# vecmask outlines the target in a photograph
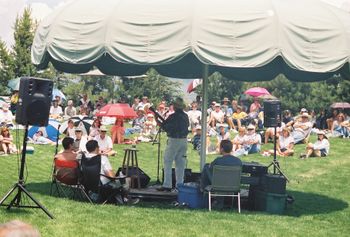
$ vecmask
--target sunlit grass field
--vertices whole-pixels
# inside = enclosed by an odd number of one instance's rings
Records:
[[[331,146],[331,153],[328,158],[301,160],[297,156],[304,151],[305,145],[297,145],[295,157],[285,158],[279,158],[281,167],[290,180],[287,186],[288,194],[294,197],[295,201],[292,205],[288,205],[284,215],[271,215],[266,213],[243,210],[239,215],[236,209],[230,210],[208,212],[208,210],[191,210],[172,206],[170,202],[142,202],[136,206],[92,205],[86,202],[49,196],[50,190],[52,163],[55,150],[54,146],[46,145],[42,146],[34,145],[34,154],[27,155],[26,183],[29,191],[56,217],[52,221],[39,209],[14,209],[7,211],[4,207],[0,207],[0,223],[15,219],[27,222],[38,228],[43,236],[163,236],[309,236],[348,236],[350,231],[350,190],[350,139],[335,138],[330,140]],[[9,156],[0,156],[0,194],[1,198],[17,181],[19,159],[14,155]],[[151,178],[151,182],[156,180],[157,171],[157,146],[150,143],[137,144],[139,165]],[[199,171],[199,154],[191,149],[193,145],[189,144],[188,155],[188,168]],[[128,145],[115,145],[118,155],[109,159],[115,169],[121,166],[124,150]],[[257,154],[243,157],[243,161],[256,161],[266,164],[271,163],[272,157],[264,157]],[[166,136],[162,134],[162,155],[165,147]],[[209,155],[206,161],[210,162],[217,155]],[[272,148],[272,144],[267,144],[263,149]],[[314,141],[314,135],[311,140]]]

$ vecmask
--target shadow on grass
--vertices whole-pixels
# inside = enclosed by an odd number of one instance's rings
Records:
[[[294,197],[295,200],[293,204],[288,204],[284,215],[289,216],[297,217],[305,215],[324,214],[342,210],[348,208],[348,203],[342,200],[315,193],[309,193],[297,191],[293,191],[289,190],[288,194]],[[179,209],[170,204],[173,201],[147,201],[143,201],[136,206],[143,208],[173,209]],[[50,195],[51,182],[44,182],[42,183],[33,183],[27,184],[27,187],[30,192],[38,193],[44,195]]]
[[[288,216],[293,216],[298,217],[304,215],[323,214],[332,213],[330,212],[340,211],[348,207],[348,203],[342,200],[315,193],[309,193],[297,191],[288,191],[288,194],[294,197],[295,200],[293,204],[288,204],[286,212],[284,214]]]

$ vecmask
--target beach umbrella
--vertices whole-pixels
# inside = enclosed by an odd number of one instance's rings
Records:
[[[90,127],[92,126],[94,120],[90,117],[82,115],[77,115],[79,116],[74,116],[69,119],[73,121],[75,127],[81,128],[83,132],[83,134],[88,135],[90,131]],[[62,133],[63,133],[67,130],[68,126],[68,120],[61,124],[60,131]]]
[[[244,94],[245,94],[255,97],[266,95],[270,95],[270,94],[267,90],[267,89],[260,87],[255,87],[251,88],[245,91]]]
[[[103,73],[109,75],[128,76],[144,74],[152,66],[162,75],[175,78],[203,78],[202,107],[203,114],[207,109],[207,88],[209,75],[217,71],[227,78],[233,80],[252,81],[271,80],[281,73],[292,81],[315,81],[327,79],[338,73],[344,78],[350,79],[350,43],[350,17],[349,13],[318,0],[248,0],[220,0],[216,1],[204,0],[200,1],[192,0],[105,0],[102,5],[100,0],[75,0],[52,12],[49,16],[42,20],[37,28],[31,50],[32,62],[40,69],[46,68],[51,63],[58,70],[71,73],[85,73],[96,67]],[[201,168],[205,162],[205,136],[203,136],[201,151]],[[202,123],[203,133],[206,134],[206,116],[202,115]]]
[[[52,96],[54,99],[57,95],[58,96],[62,99],[66,100],[66,98],[62,91],[56,88],[54,88],[52,92]]]
[[[333,103],[330,107],[334,109],[350,109],[350,103],[346,102],[335,102],[337,103]]]
[[[96,116],[107,117],[113,117],[125,119],[129,119],[136,118],[137,116],[136,112],[127,104],[123,103],[117,103],[115,104],[108,104],[101,108],[97,114],[96,115]]]
[[[9,80],[7,86],[13,90],[17,90],[17,91],[19,90],[20,82],[20,78],[17,78]]]
[[[39,130],[43,132],[43,136],[53,141],[55,141],[58,139],[57,135],[59,135],[59,131],[58,131],[60,124],[57,120],[53,119],[49,119],[48,124],[46,127],[32,126],[28,129],[28,137],[33,138],[33,135]]]
[[[187,90],[188,93],[190,93],[194,91],[196,87],[202,84],[202,80],[200,79],[194,79],[193,81],[189,83]]]

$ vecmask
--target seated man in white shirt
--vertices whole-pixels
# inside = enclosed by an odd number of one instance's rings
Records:
[[[97,141],[93,140],[91,140],[86,143],[86,147],[87,153],[82,156],[84,156],[89,159],[93,159],[94,157],[101,156],[101,167],[100,174],[104,174],[100,176],[100,180],[102,184],[106,187],[106,190],[109,190],[116,193],[115,197],[118,204],[125,204],[123,203],[135,204],[140,200],[138,199],[134,199],[132,200],[127,198],[127,191],[118,179],[115,179],[116,176],[115,176],[111,165],[108,158],[104,155],[102,155]],[[122,192],[115,191],[118,189],[122,190],[120,191]],[[107,178],[110,177],[111,179]]]
[[[100,149],[100,153],[103,155],[109,156],[113,156],[117,153],[113,150],[113,143],[111,137],[106,134],[107,133],[107,129],[105,126],[101,126],[100,129],[100,134],[96,136],[95,135],[94,141],[95,139],[98,143]]]
[[[62,108],[58,105],[58,101],[56,99],[55,101],[54,99],[53,104],[50,108],[50,117],[56,119],[60,118],[63,114]]]

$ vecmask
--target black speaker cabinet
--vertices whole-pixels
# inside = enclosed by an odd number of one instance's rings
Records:
[[[192,170],[190,169],[185,169],[184,174],[184,183],[192,182],[196,182],[201,178],[196,176],[192,176]],[[172,168],[172,187],[174,188],[176,185],[176,181],[175,168]],[[164,169],[162,169],[162,182],[164,182]]]
[[[45,126],[48,124],[49,113],[52,99],[53,82],[49,80],[29,77],[22,77],[20,80],[19,95],[19,99],[16,111],[16,117],[15,119],[18,124],[26,125]]]
[[[263,176],[262,175],[261,184],[261,190],[268,193],[283,194],[287,193],[286,192],[286,181],[285,177],[279,175],[267,174]]]
[[[265,101],[264,102],[264,127],[280,127],[281,125],[281,102],[278,100],[267,100]]]
[[[135,175],[139,174],[140,176],[140,187],[143,188],[147,187],[147,186],[150,181],[150,177],[142,170],[140,168],[136,169],[136,167],[132,167],[130,165],[128,169],[128,173],[127,177],[135,176]],[[121,171],[122,171],[124,175],[126,174],[126,170],[125,166],[124,168],[119,167],[119,168],[116,174],[118,176]],[[136,178],[134,183],[133,183],[131,188],[137,188],[138,186],[138,182]]]

